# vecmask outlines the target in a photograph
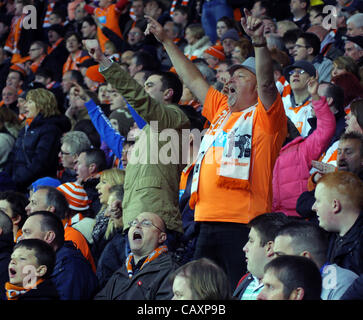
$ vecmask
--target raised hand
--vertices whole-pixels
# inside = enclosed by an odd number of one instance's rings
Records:
[[[307,87],[308,91],[311,97],[315,100],[319,100],[320,98],[318,94],[318,90],[319,84],[318,79],[316,77],[312,77],[308,80]]]
[[[144,17],[148,20],[147,28],[146,29],[144,33],[145,33],[145,35],[153,34],[158,41],[162,43],[167,39],[167,37],[161,24],[156,21],[156,20],[149,16],[145,15]]]
[[[99,45],[98,40],[94,39],[88,39],[82,41],[84,46],[85,46],[89,54],[95,61],[99,62],[105,57]]]
[[[266,41],[264,35],[264,26],[263,22],[260,18],[254,17],[252,15],[250,11],[244,8],[244,12],[245,16],[241,18],[241,25],[247,35],[251,38],[253,42],[260,43],[262,43]]]

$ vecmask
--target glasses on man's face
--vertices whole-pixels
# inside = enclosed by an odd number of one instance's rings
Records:
[[[298,48],[307,48],[310,46],[299,45],[301,44],[296,44],[295,43],[294,48],[300,49]]]
[[[62,150],[60,150],[61,155],[70,155],[73,153],[65,152]]]
[[[36,51],[42,49],[40,48],[32,48],[28,50],[30,51],[28,52],[31,52]]]
[[[301,75],[305,73],[306,73],[306,71],[302,69],[294,69],[290,71],[289,74],[290,76],[296,73],[297,74]]]
[[[153,226],[162,232],[165,232],[162,230],[151,222],[151,221],[147,219],[141,220],[143,221],[139,221],[136,219],[128,223],[130,227],[135,227],[139,225],[143,227],[150,228],[152,226]]]

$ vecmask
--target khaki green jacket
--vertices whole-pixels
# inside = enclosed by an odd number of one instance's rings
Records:
[[[178,203],[179,185],[180,177],[184,166],[182,159],[182,129],[190,129],[190,121],[181,109],[176,105],[168,105],[158,102],[151,98],[135,80],[117,64],[113,63],[110,67],[102,72],[107,82],[111,84],[128,102],[148,124],[144,127],[133,148],[125,173],[123,208],[123,218],[124,230],[129,227],[128,223],[134,219],[142,212],[152,212],[158,214],[164,221],[168,229],[176,231],[183,232],[181,216]],[[168,133],[164,129],[173,129],[166,141],[160,141]],[[173,163],[167,159],[167,155],[174,155]],[[171,143],[170,135],[175,136]],[[185,136],[183,140],[185,147],[186,141]]]

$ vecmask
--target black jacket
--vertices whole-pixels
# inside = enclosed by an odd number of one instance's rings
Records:
[[[95,296],[95,300],[169,300],[173,297],[171,284],[168,278],[169,274],[177,269],[178,265],[173,261],[171,256],[167,253],[161,255],[147,264],[130,279],[129,278],[125,264],[117,271],[113,275],[102,290]]]
[[[357,220],[348,232],[342,237],[335,233],[331,235],[329,243],[328,252],[328,261],[331,263],[335,263],[339,266],[350,270],[354,272],[359,275],[363,273],[363,214],[361,213]]]
[[[8,270],[8,266],[10,262],[10,257],[12,253],[14,244],[13,238],[12,234],[8,236],[6,236],[0,235],[0,301],[2,300],[6,300],[5,291],[5,283],[9,281]]]
[[[46,280],[38,285],[36,289],[29,290],[29,291],[24,294],[19,296],[18,301],[35,300],[59,300],[60,298],[55,286],[51,280],[47,279]]]
[[[250,273],[245,274],[240,280],[238,285],[233,294],[233,297],[238,298],[236,299],[241,300],[242,296],[246,289],[253,280],[252,274]]]
[[[71,128],[70,121],[64,116],[52,116],[45,119],[42,114],[38,114],[27,129],[25,126],[20,132],[9,157],[6,166],[7,171],[16,185],[18,191],[24,192],[31,183],[40,178],[46,176],[55,177],[58,163],[58,155],[60,148],[60,139],[63,133],[67,132]]]

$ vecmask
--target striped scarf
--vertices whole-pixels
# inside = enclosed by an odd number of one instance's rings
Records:
[[[140,270],[146,265],[150,262],[154,260],[158,257],[163,253],[167,252],[168,250],[167,246],[164,245],[157,248],[149,255],[148,256],[140,268]],[[126,266],[129,278],[130,280],[133,276],[134,272],[133,273],[132,261],[134,257],[133,253],[131,252],[128,256],[126,260]]]
[[[53,1],[49,3],[48,2],[47,10],[44,18],[43,27],[44,28],[50,27],[51,25],[49,21],[50,15],[52,14],[54,5],[55,5],[55,2]]]
[[[24,294],[33,289],[36,289],[38,285],[44,281],[44,279],[39,279],[35,284],[28,287],[22,287],[14,285],[9,282],[7,282],[5,283],[6,295],[8,300],[18,300],[19,296]]]
[[[172,4],[171,5],[170,12],[169,14],[171,18],[174,14],[175,9],[177,5],[178,0],[173,0]],[[182,0],[181,5],[182,6],[188,6],[188,4],[189,0]]]

